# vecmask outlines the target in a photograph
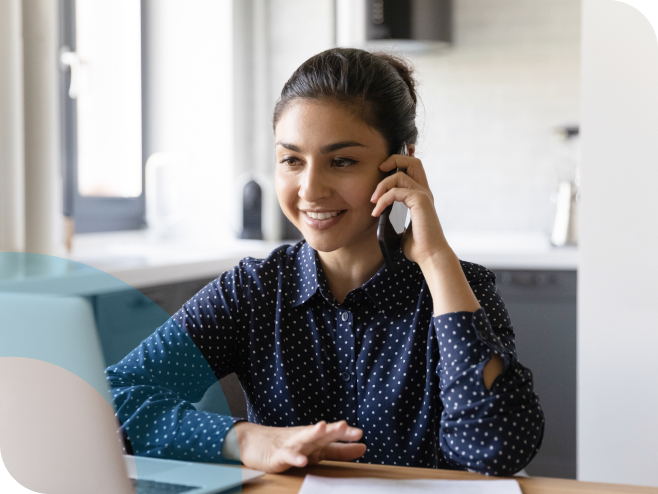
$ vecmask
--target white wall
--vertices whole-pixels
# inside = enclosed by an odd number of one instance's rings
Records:
[[[269,0],[269,25],[270,35],[269,54],[271,82],[270,102],[273,104],[279,97],[282,87],[299,65],[312,56],[320,52],[333,47],[334,37],[333,0]]]
[[[334,35],[333,0],[269,0],[268,26],[269,32],[268,57],[269,81],[269,92],[267,96],[268,109],[266,115],[267,148],[263,157],[266,171],[272,178],[275,170],[275,160],[274,139],[272,127],[272,112],[285,83],[296,69],[306,60],[314,55],[334,46]]]
[[[555,208],[549,198],[558,185],[553,163],[559,150],[552,133],[555,126],[579,122],[580,18],[580,0],[454,0],[454,46],[441,54],[410,57],[418,70],[422,102],[420,112],[425,114],[425,120],[420,122],[419,156],[424,162],[442,223],[447,230],[476,231],[550,232]]]
[[[644,16],[632,7],[612,0],[583,0],[582,99],[582,184],[578,324],[578,479],[658,486],[658,375],[656,353],[658,346],[658,324],[655,310],[658,305],[658,224],[655,219],[658,206],[658,45],[654,31]]]
[[[183,167],[183,178],[180,182],[183,221],[174,228],[174,234],[194,238],[224,237],[232,234],[230,228],[231,186],[234,180],[232,118],[233,113],[232,58],[232,0],[150,0],[147,4],[148,27],[147,70],[148,129],[147,146],[149,154],[156,152],[165,152],[176,156]]]

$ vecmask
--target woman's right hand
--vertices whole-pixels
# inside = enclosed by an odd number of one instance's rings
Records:
[[[366,444],[350,442],[360,440],[363,430],[348,425],[345,421],[329,423],[322,421],[314,425],[291,427],[269,427],[246,422],[235,423],[240,452],[240,459],[246,467],[271,473],[276,473],[284,471],[291,467],[302,467],[325,460],[348,461],[361,457],[365,452]]]

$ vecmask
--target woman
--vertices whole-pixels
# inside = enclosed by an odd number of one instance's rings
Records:
[[[265,259],[248,258],[200,291],[182,309],[122,361],[107,370],[120,419],[136,454],[203,461],[239,458],[248,467],[273,472],[326,459],[439,468],[468,469],[491,475],[511,475],[529,463],[541,444],[544,421],[529,371],[517,361],[510,319],[494,283],[495,274],[480,266],[459,261],[444,237],[421,161],[414,157],[417,137],[415,86],[409,66],[400,58],[353,49],[332,49],[316,55],[300,66],[284,87],[273,118],[276,141],[276,190],[283,212],[304,235],[304,242],[276,249]],[[197,411],[192,405],[216,379],[237,372],[247,399],[249,421]],[[379,214],[396,200],[408,205],[413,227],[406,230],[393,272],[385,268],[376,235]],[[406,144],[409,156],[394,154]],[[406,172],[389,174],[398,167]]]

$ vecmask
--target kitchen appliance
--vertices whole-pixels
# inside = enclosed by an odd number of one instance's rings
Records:
[[[452,0],[336,0],[336,40],[338,46],[349,46],[379,49],[392,49],[405,52],[421,52],[446,48],[451,44],[453,36],[452,29]]]
[[[171,154],[159,152],[151,155],[148,159],[145,166],[146,210],[146,220],[150,235],[155,239],[161,239],[170,237],[172,233],[172,228],[181,221],[180,185],[182,173],[182,166],[179,158]]]
[[[230,209],[231,224],[236,237],[243,239],[253,239],[278,242],[282,239],[283,222],[281,218],[282,214],[277,199],[273,178],[255,170],[250,170],[237,176],[231,188],[231,196],[229,200],[232,205]]]
[[[578,163],[578,144],[579,128],[575,126],[567,126],[556,129],[556,135],[562,144],[560,156],[556,161],[556,170],[559,182],[557,191],[554,195],[554,201],[556,205],[556,212],[551,237],[551,244],[558,247],[578,245],[578,204],[580,195],[579,191],[580,177]]]
[[[245,239],[263,240],[262,225],[262,191],[261,186],[253,179],[246,183],[243,189],[243,227],[240,238]]]

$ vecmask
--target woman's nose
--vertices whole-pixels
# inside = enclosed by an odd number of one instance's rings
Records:
[[[299,191],[299,197],[309,203],[317,202],[318,200],[328,198],[331,194],[331,190],[328,178],[321,167],[309,163],[306,167],[303,173],[302,180]]]

